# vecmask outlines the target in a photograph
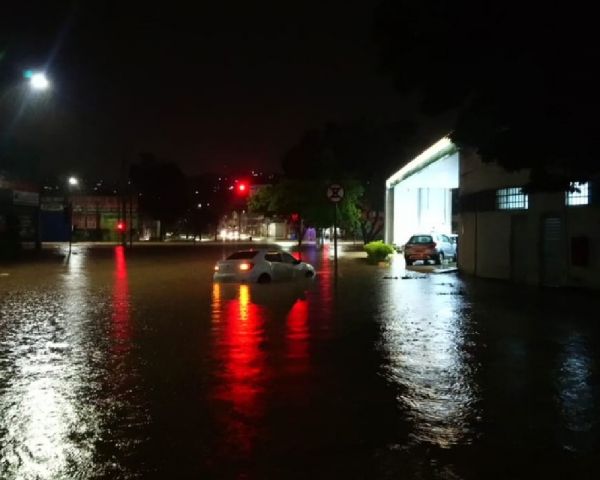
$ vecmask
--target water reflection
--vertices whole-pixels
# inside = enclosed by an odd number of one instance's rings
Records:
[[[86,292],[89,282],[84,270],[85,256],[73,255],[66,265],[58,290],[43,293],[30,288],[4,300],[2,307],[4,323],[0,336],[2,352],[2,376],[0,382],[0,477],[26,479],[69,478],[72,471],[85,472],[93,466],[94,440],[98,432],[97,412],[79,397],[90,373],[90,366],[85,360],[85,348],[82,328],[87,316]]]
[[[112,297],[112,319],[113,335],[118,353],[121,354],[129,348],[131,332],[130,327],[130,299],[126,259],[125,254],[125,247],[118,245],[115,249],[115,262],[114,279]]]
[[[217,380],[215,399],[223,403],[225,410],[220,420],[227,433],[223,437],[227,443],[226,449],[230,455],[246,457],[252,450],[257,432],[257,426],[264,411],[265,367],[265,355],[260,346],[265,337],[263,308],[252,302],[250,286],[244,284],[238,285],[222,285],[215,282],[212,293],[212,314],[215,356],[219,365],[216,370]]]
[[[563,347],[560,360],[561,364],[558,374],[558,398],[563,421],[563,426],[567,431],[564,437],[565,447],[570,450],[586,451],[591,447],[591,434],[593,430],[595,418],[595,407],[594,394],[592,386],[592,360],[586,340],[582,335],[571,334]]]
[[[382,313],[383,332],[383,347],[389,362],[386,368],[386,377],[397,385],[400,407],[411,422],[413,437],[419,442],[426,442],[445,448],[453,445],[469,443],[472,439],[477,412],[478,390],[474,377],[476,366],[465,349],[466,337],[465,317],[461,313],[463,309],[461,297],[456,295],[438,295],[435,286],[428,280],[415,279],[402,282],[389,282],[383,303],[387,306]],[[419,292],[419,302],[412,304],[408,299]]]
[[[287,329],[286,333],[287,347],[287,363],[290,373],[301,374],[305,373],[308,369],[309,365],[309,343],[310,335],[308,321],[308,303],[306,299],[298,299],[292,307],[287,317]]]

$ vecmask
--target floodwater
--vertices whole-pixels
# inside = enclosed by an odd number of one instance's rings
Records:
[[[334,282],[330,249],[308,248],[302,255],[318,269],[317,278],[296,283],[261,285],[213,284],[212,265],[232,247],[202,245],[191,247],[76,247],[72,256],[0,267],[0,479],[150,478],[327,479],[596,478],[600,471],[600,301],[595,294],[519,287],[447,274],[432,275],[367,265],[352,255],[340,257],[339,280]]]

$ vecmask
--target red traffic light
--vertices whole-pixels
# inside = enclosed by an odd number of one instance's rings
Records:
[[[124,232],[126,228],[125,222],[119,221],[116,226],[116,229],[120,232]]]
[[[245,195],[248,191],[248,186],[246,183],[240,182],[237,186],[237,190],[238,194],[243,195]]]

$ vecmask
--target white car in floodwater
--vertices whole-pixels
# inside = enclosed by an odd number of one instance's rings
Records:
[[[213,280],[218,281],[269,283],[273,281],[279,281],[314,277],[315,271],[313,266],[297,259],[287,252],[264,249],[257,250],[241,250],[230,255],[224,260],[216,262]]]

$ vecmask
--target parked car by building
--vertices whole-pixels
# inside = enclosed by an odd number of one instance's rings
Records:
[[[425,263],[432,261],[439,266],[446,259],[454,259],[456,256],[456,250],[454,245],[448,235],[435,233],[429,233],[427,234],[417,234],[412,236],[404,246],[404,254],[406,265],[412,265],[416,260],[421,260]]]
[[[309,278],[315,275],[314,266],[296,259],[287,252],[262,249],[260,250],[246,250],[238,251],[230,255],[224,260],[217,262],[213,277],[214,281],[252,282],[263,283],[270,283],[271,281],[290,280],[298,278]]]
[[[454,259],[457,263],[458,261],[458,234],[449,234],[446,236],[448,236],[450,240],[454,247],[454,253],[455,251],[454,258]]]

